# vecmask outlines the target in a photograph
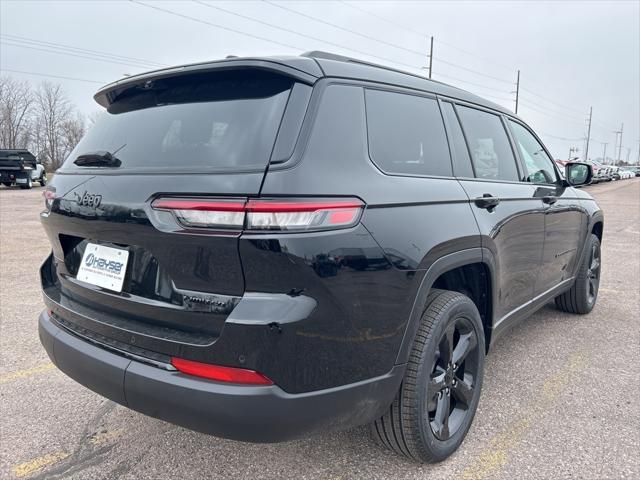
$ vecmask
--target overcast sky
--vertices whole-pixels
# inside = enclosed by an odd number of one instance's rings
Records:
[[[214,2],[174,1],[46,1],[0,0],[0,73],[26,79],[35,84],[47,78],[33,74],[69,77],[93,82],[48,77],[64,86],[70,100],[86,115],[98,110],[91,96],[103,83],[160,66],[218,59],[230,54],[243,56],[297,54],[310,50],[325,50],[419,72],[428,62],[429,36],[435,36],[433,78],[464,88],[512,109],[517,68],[521,70],[521,90],[519,114],[537,131],[557,158],[567,158],[571,145],[583,150],[589,106],[593,107],[592,139],[589,158],[602,156],[603,142],[608,142],[607,155],[612,157],[616,133],[624,122],[622,159],[631,148],[630,160],[638,159],[640,132],[640,1],[461,2],[259,1]],[[113,55],[106,60],[94,52]]]

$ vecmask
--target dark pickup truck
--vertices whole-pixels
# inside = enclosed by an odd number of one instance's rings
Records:
[[[41,162],[31,153],[27,150],[11,149],[0,149],[0,183],[7,187],[17,184],[24,189],[29,189],[33,187],[33,182],[38,182],[44,187],[47,180],[46,172]]]

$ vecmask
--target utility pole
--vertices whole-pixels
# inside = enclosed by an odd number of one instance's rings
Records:
[[[432,35],[430,38],[430,45],[429,64],[429,79],[433,78],[432,77],[432,70],[433,52],[433,48],[434,38]]]
[[[517,70],[517,75],[516,90],[515,95],[516,93],[515,104],[515,111],[516,115],[518,113],[519,95],[520,75],[520,70]]]
[[[621,158],[622,141],[623,129],[624,124],[622,122],[621,127],[621,128],[619,132],[616,132],[620,134],[620,140],[618,152],[618,163],[620,162]]]
[[[615,139],[614,146],[613,155],[612,159],[611,164],[614,164],[615,162],[616,151],[618,144],[618,136],[620,132],[619,131],[615,131],[612,133],[615,133]]]
[[[588,161],[588,153],[589,149],[590,137],[592,118],[592,107],[590,107],[590,110],[588,124],[588,132],[586,140],[585,155],[585,161]]]
[[[603,165],[606,164],[606,153],[608,142],[603,142],[603,162],[602,160]]]
[[[627,147],[627,151],[626,162],[628,166],[629,162],[631,152],[631,148]]]
[[[570,161],[572,158],[572,154],[575,152],[577,154],[579,150],[577,147],[570,147],[569,151],[569,155],[568,160]]]

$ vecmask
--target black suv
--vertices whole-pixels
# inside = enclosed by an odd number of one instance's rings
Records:
[[[98,393],[132,409],[195,430],[242,441],[265,442],[285,441],[320,431],[371,423],[373,434],[387,447],[416,461],[441,461],[460,445],[471,423],[479,400],[486,351],[507,328],[553,299],[564,312],[589,313],[598,293],[603,216],[591,196],[572,186],[588,183],[593,173],[587,164],[568,163],[563,181],[551,156],[531,129],[511,112],[457,88],[398,71],[331,54],[312,52],[299,57],[237,58],[161,70],[123,79],[101,89],[94,99],[107,110],[71,154],[46,191],[42,222],[54,249],[40,270],[46,308],[39,320],[40,338],[53,362],[69,376]]]

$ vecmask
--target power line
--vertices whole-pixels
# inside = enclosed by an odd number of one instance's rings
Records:
[[[41,72],[33,72],[25,71],[21,70],[9,69],[2,67],[0,67],[0,71],[6,72],[23,74],[30,75],[53,78],[69,80],[86,82],[99,84],[103,85],[109,82],[102,81],[79,78],[75,77],[71,77],[40,73]]]
[[[253,38],[297,50],[305,50],[304,48],[253,34],[229,27],[186,15],[154,5],[147,4],[138,0],[128,0],[131,2],[149,8],[182,18],[194,21],[203,24]],[[338,44],[334,44],[334,45],[344,49],[362,54],[374,58],[411,68],[417,68],[416,66],[400,62],[396,60],[375,55]],[[324,40],[320,39],[318,40],[327,43],[331,43]]]
[[[500,82],[511,85],[515,82],[505,80],[500,78],[496,77],[465,67],[459,65],[436,57],[436,61],[468,72],[477,75],[481,76]]]
[[[536,108],[542,108],[547,112],[555,114],[562,117],[576,121],[584,122],[584,118],[575,116],[562,111],[552,109],[545,105],[536,104],[528,100],[523,100],[531,105],[532,105]],[[522,101],[522,97],[520,100]]]
[[[268,0],[261,0],[270,5],[306,18],[332,27],[382,44],[424,57],[425,53],[421,51],[415,50],[393,43],[382,40],[350,29],[304,13],[288,7],[283,6]],[[193,0],[203,4],[204,2],[197,0]],[[219,7],[212,7],[215,8],[222,9]]]
[[[554,135],[543,132],[538,131],[537,133],[540,135],[544,137],[548,137],[553,138],[559,140],[567,141],[571,142],[582,141],[584,140],[584,137],[570,138],[559,136]]]
[[[585,112],[581,112],[575,109],[554,101],[547,98],[535,92],[534,92],[527,88],[523,87],[520,88],[530,94],[558,107],[560,107],[583,116]],[[604,122],[593,119],[593,123],[600,123],[601,128],[605,128],[613,130],[615,127],[607,125],[606,126]]]
[[[475,86],[476,87],[494,91],[502,93],[508,93],[504,91],[504,90],[472,82],[465,80],[452,76],[445,74],[438,74],[438,76],[444,78],[459,82],[464,83]],[[512,99],[508,100],[512,102]]]
[[[63,55],[86,59],[90,60],[122,65],[131,66],[138,68],[150,68],[147,66],[142,66],[138,64],[134,64],[130,62],[119,61],[115,60],[110,60],[93,56],[86,55],[63,51],[55,50],[28,45],[10,42],[4,40],[0,40],[0,44],[10,46],[51,53],[59,55]]]
[[[78,47],[72,45],[64,44],[13,35],[0,33],[0,37],[3,37],[8,40],[21,43],[26,43],[32,45],[52,48],[60,48],[77,53],[88,54],[110,59],[122,61],[128,61],[141,64],[145,64],[154,67],[166,67],[168,65],[157,62],[139,58],[124,56],[102,51],[94,50]]]
[[[351,8],[371,16],[379,20],[394,26],[397,28],[410,32],[423,38],[428,37],[426,33],[418,31],[406,26],[390,20],[375,13],[354,4],[341,0],[340,1],[341,3]],[[452,62],[445,62],[441,60],[442,62],[473,73],[507,83],[512,83],[483,73],[460,65]],[[436,39],[437,42],[443,45],[460,51],[477,59],[481,59],[493,63],[497,63],[491,60],[482,58],[477,55],[448,43]],[[501,64],[497,64],[506,70],[513,71],[513,67],[506,67]]]
[[[520,103],[524,106],[529,109],[550,117],[562,120],[571,122],[585,127],[584,121],[578,121],[569,117],[565,117],[549,113],[549,111],[541,110],[520,99]]]
[[[400,29],[408,31],[422,37],[426,37],[427,35],[426,33],[418,31],[390,20],[377,14],[345,1],[339,0],[339,2],[351,8],[376,18],[382,21],[395,26]]]
[[[527,92],[532,95],[538,98],[548,102],[562,108],[564,108],[572,112],[582,115],[585,112],[581,112],[571,107],[568,107],[564,105],[549,99],[548,98],[537,93],[525,87],[522,87],[522,90]]]
[[[484,57],[480,56],[476,53],[474,53],[454,45],[440,40],[435,40],[440,44],[451,49],[455,50],[472,57],[478,60],[481,60],[485,62],[491,63],[501,68],[505,71],[513,72],[513,67],[507,66],[494,60]]]
[[[400,24],[361,7],[343,0],[338,1],[351,8],[375,18],[381,21],[394,26],[399,29],[410,32],[421,37],[427,37],[426,33],[418,31],[407,26]],[[494,64],[506,70],[512,69],[501,63],[496,62],[493,60],[481,57],[474,53],[447,42],[435,40],[440,44],[465,54]],[[539,94],[521,86],[521,89],[526,91],[533,95],[558,107],[583,115],[583,113],[571,107],[569,107]],[[436,59],[441,62],[482,76],[507,83],[506,81],[462,66],[448,61]],[[605,124],[600,121],[594,120],[595,123]],[[612,129],[611,125],[607,125],[605,128]]]
[[[242,35],[288,48],[295,50],[304,50],[304,48],[264,37],[239,30],[229,27],[186,15],[159,7],[155,5],[146,4],[138,0],[128,0],[131,2],[139,5],[148,8],[163,12],[175,16],[193,21],[216,28]]]
[[[245,15],[225,9],[221,7],[208,4],[199,0],[193,0],[194,2],[206,7],[217,10],[264,25],[283,31],[304,37],[316,41],[354,52],[394,63],[412,68],[418,68],[412,65],[405,64],[393,59],[378,56],[340,44],[293,30]],[[273,4],[275,6],[279,6],[274,4]]]

